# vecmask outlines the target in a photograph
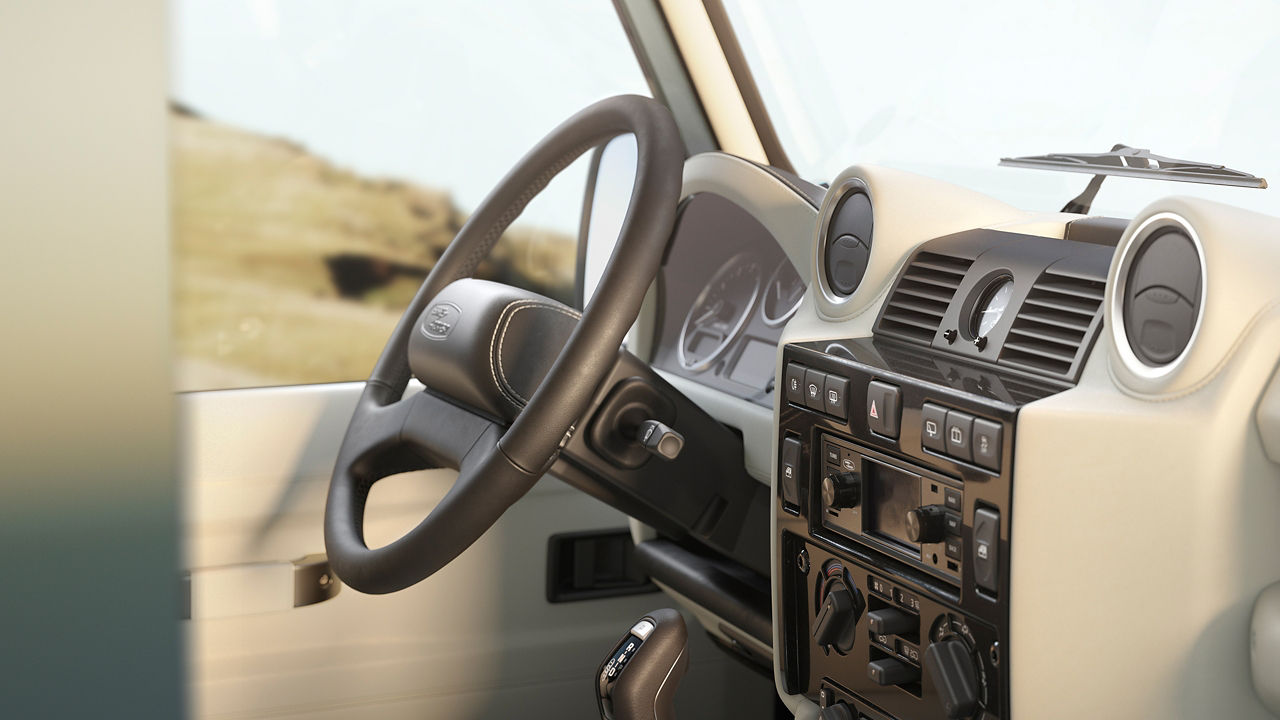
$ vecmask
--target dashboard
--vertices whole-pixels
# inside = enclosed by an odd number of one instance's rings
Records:
[[[767,457],[773,506],[769,529],[775,666],[779,694],[798,717],[922,718],[1271,716],[1265,701],[1280,673],[1251,655],[1250,637],[1280,622],[1253,609],[1254,600],[1280,577],[1280,388],[1274,379],[1280,331],[1280,220],[1205,201],[1173,195],[1126,219],[1021,211],[961,187],[873,165],[850,167],[821,195],[776,172],[721,154],[690,158],[681,215],[659,278],[650,362],[720,421],[742,432],[747,459]]]

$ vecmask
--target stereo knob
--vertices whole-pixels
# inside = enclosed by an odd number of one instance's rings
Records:
[[[906,526],[908,539],[914,543],[923,544],[941,542],[945,536],[945,509],[938,505],[930,505],[921,507],[908,511],[906,517]]]
[[[822,502],[824,506],[834,509],[851,508],[858,506],[861,499],[861,479],[857,472],[842,471],[829,474],[823,478],[821,485]]]
[[[925,666],[931,677],[944,713],[949,720],[961,720],[972,717],[978,706],[978,676],[974,661],[966,644],[957,638],[931,643],[925,653]]]

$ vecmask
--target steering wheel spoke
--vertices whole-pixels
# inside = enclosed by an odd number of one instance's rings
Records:
[[[410,403],[401,433],[401,439],[417,453],[437,467],[459,469],[485,435],[501,436],[502,427],[493,422],[444,399],[425,391],[407,398],[401,402]]]

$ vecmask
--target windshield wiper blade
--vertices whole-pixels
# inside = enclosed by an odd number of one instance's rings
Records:
[[[1004,166],[1086,173],[1094,176],[1081,194],[1071,200],[1062,208],[1062,212],[1087,214],[1105,178],[1110,175],[1264,189],[1268,187],[1265,179],[1220,165],[1175,159],[1153,154],[1148,150],[1117,144],[1107,153],[1086,154],[1056,153],[1046,155],[1002,158],[999,164]]]
[[[1100,176],[1119,176],[1244,187],[1263,189],[1267,187],[1266,179],[1220,165],[1170,158],[1154,154],[1145,149],[1139,149],[1120,144],[1113,147],[1112,151],[1104,153],[1053,153],[1045,155],[1002,158],[999,164],[1005,166],[1085,173]]]

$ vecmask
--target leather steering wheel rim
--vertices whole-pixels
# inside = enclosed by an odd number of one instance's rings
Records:
[[[429,274],[392,333],[365,386],[340,449],[330,485],[325,511],[325,544],[332,569],[349,586],[366,593],[388,593],[411,586],[445,566],[490,528],[507,508],[526,493],[551,464],[617,358],[618,349],[637,315],[658,268],[675,221],[685,151],[672,115],[664,105],[643,96],[623,95],[597,102],[565,121],[526,154],[477,208]],[[407,346],[420,316],[439,292],[454,281],[470,277],[506,229],[553,178],[585,152],[617,136],[632,133],[637,141],[637,173],[619,238],[592,299],[556,361],[519,415],[506,429],[423,392],[403,398],[411,374]],[[460,475],[444,498],[415,528],[389,545],[370,550],[363,535],[364,510],[371,485],[383,477],[419,467],[424,456],[439,466],[456,467]]]

